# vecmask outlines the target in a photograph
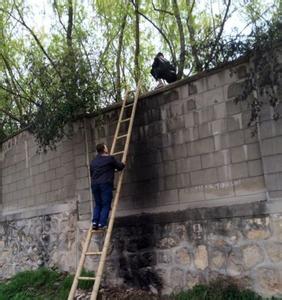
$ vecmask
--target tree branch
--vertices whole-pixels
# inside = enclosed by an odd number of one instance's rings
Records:
[[[156,30],[161,34],[168,46],[169,47],[173,62],[173,64],[177,65],[176,64],[176,57],[170,42],[169,40],[163,31],[151,20],[144,14],[138,10],[137,11],[138,13],[150,23],[151,23]],[[130,0],[131,3],[136,7],[136,6],[133,0]]]
[[[152,0],[152,5],[154,10],[160,12],[168,14],[172,16],[174,16],[174,14],[173,13],[166,10],[156,8],[155,3],[154,5],[154,0]]]

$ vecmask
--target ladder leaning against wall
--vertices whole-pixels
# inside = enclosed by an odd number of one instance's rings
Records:
[[[113,202],[107,230],[104,238],[102,251],[92,252],[88,252],[88,251],[92,237],[95,233],[99,233],[99,231],[94,231],[91,226],[88,232],[79,263],[68,298],[68,300],[74,299],[79,280],[93,280],[94,282],[93,288],[90,300],[96,300],[98,295],[100,284],[102,277],[105,263],[109,246],[114,222],[122,185],[124,174],[124,170],[122,170],[118,178],[116,191]],[[138,99],[140,91],[140,82],[139,82],[135,93],[133,102],[128,103],[130,92],[127,91],[122,105],[110,152],[111,155],[122,155],[122,162],[126,163],[129,146]],[[99,256],[99,261],[98,268],[95,277],[85,277],[81,276],[84,263],[87,256]],[[124,141],[123,151],[116,151],[117,140]],[[120,134],[121,130],[121,124],[128,124],[127,129],[125,134]],[[127,109],[131,109],[130,117],[125,117]]]

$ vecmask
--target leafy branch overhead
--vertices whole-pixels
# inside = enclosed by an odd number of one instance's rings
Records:
[[[260,0],[254,1],[241,0],[237,1],[221,0],[215,6],[212,1],[178,0],[134,0],[114,1],[94,0],[88,4],[80,0],[42,0],[42,8],[32,6],[32,2],[28,0],[2,0],[0,4],[0,108],[1,140],[22,128],[28,128],[34,135],[41,149],[53,148],[62,137],[71,133],[71,124],[79,115],[96,111],[112,102],[120,100],[126,86],[133,86],[141,77],[147,91],[154,85],[150,76],[150,66],[155,54],[161,50],[176,65],[179,79],[201,71],[215,67],[219,64],[236,58],[247,53],[252,49],[258,49],[261,39],[278,40],[282,37],[277,36],[277,29],[282,3],[277,0],[273,0],[271,5]],[[270,105],[276,107],[279,100],[273,96],[276,85],[267,90]],[[237,29],[231,24],[234,15],[244,20],[244,28]],[[245,94],[253,93],[259,80],[254,78],[248,83],[251,87],[245,88]],[[272,72],[277,72],[274,61]],[[252,70],[255,75],[259,74],[259,70]],[[257,117],[254,113],[252,122]],[[277,79],[273,75],[273,83]],[[274,32],[273,38],[269,33]],[[253,107],[259,108],[253,103]]]

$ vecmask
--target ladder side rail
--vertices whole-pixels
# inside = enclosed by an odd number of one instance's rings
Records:
[[[134,99],[132,111],[131,113],[129,125],[127,134],[128,134],[126,139],[124,151],[122,159],[122,162],[126,163],[129,146],[132,132],[134,120],[135,118],[135,114],[140,91],[141,81],[139,80],[136,91]]]
[[[113,141],[110,152],[111,156],[114,152],[115,147],[117,139],[117,138],[120,128],[122,117],[125,109],[125,105],[127,101],[129,93],[128,89],[127,91],[126,89],[125,97],[124,101],[122,103],[121,110],[120,112],[118,121],[114,136]]]
[[[68,298],[68,300],[73,300],[74,298],[78,283],[80,275],[82,270],[86,255],[85,255],[88,249],[92,235],[92,231],[91,227],[88,231],[84,246],[83,245],[83,250],[80,259],[79,264],[77,268],[76,272],[72,285]]]
[[[96,300],[98,295],[100,284],[102,278],[104,267],[106,261],[108,249],[110,242],[116,212],[118,204],[120,193],[121,192],[122,180],[124,175],[124,171],[121,171],[118,182],[117,189],[114,199],[114,201],[112,209],[111,216],[105,238],[101,257],[100,258],[97,274],[95,274],[95,278],[96,278],[93,288],[90,300]]]
[[[108,250],[115,218],[115,216],[118,205],[124,174],[124,170],[122,170],[118,180],[118,183],[116,193],[114,199],[111,215],[109,222],[108,227],[105,238],[104,243],[103,249],[98,268],[95,281],[92,292],[90,300],[96,300],[98,295],[100,283],[101,281]],[[131,118],[128,130],[128,135],[126,140],[125,149],[122,161],[126,163],[126,157],[128,150],[131,135],[133,124],[138,99],[139,95],[140,85],[140,81],[139,81],[136,92],[135,96],[134,103],[131,115]]]

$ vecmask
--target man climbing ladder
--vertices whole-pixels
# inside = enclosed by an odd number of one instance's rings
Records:
[[[110,217],[104,240],[103,245],[102,251],[94,252],[88,252],[89,247],[91,240],[93,234],[99,234],[99,229],[94,231],[91,224],[90,228],[89,228],[77,270],[74,279],[68,298],[68,300],[74,299],[77,287],[79,280],[93,280],[94,284],[90,300],[96,300],[97,298],[101,280],[103,272],[112,231],[117,207],[120,196],[121,189],[124,173],[124,169],[120,173],[118,180]],[[126,162],[129,146],[138,99],[140,91],[140,82],[139,82],[135,93],[133,102],[128,102],[129,94],[130,94],[127,90],[121,109],[115,133],[110,153],[110,155],[122,155],[121,161],[125,164]],[[99,256],[100,258],[97,272],[95,272],[96,277],[82,277],[81,274],[85,260],[86,256]],[[116,151],[117,140],[124,141],[124,146],[122,151]],[[124,122],[127,126],[128,124],[126,133],[121,134],[121,126]],[[127,109],[131,109],[130,118],[125,117]]]

